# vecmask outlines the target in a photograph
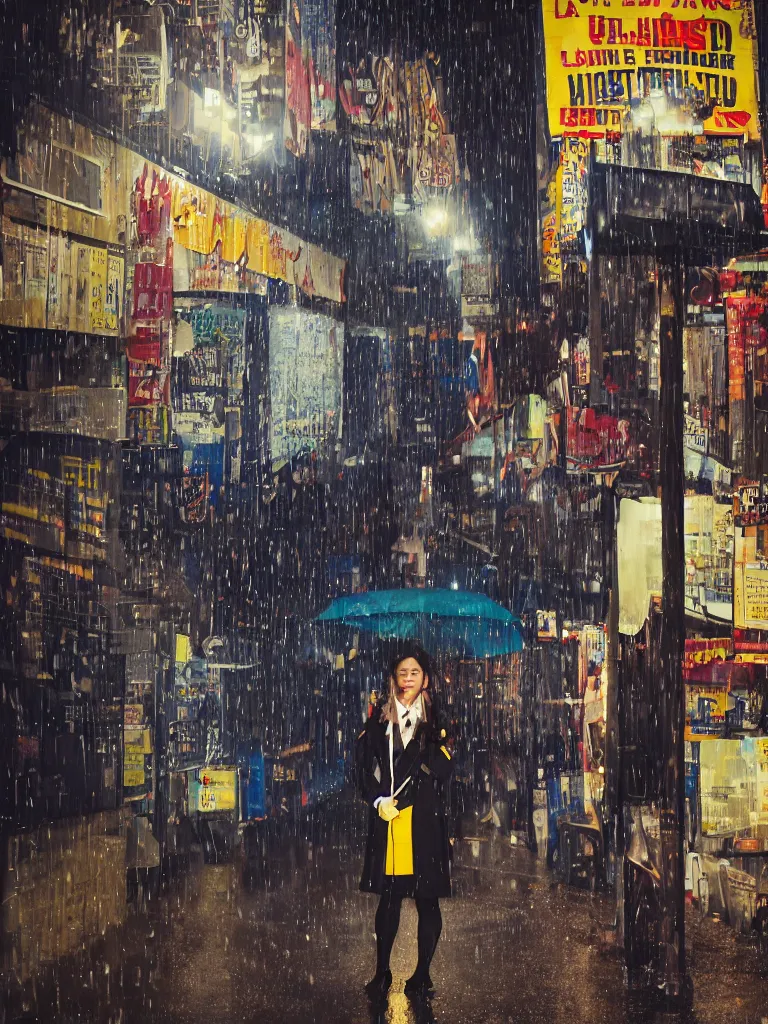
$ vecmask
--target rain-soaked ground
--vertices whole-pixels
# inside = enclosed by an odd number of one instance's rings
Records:
[[[58,964],[22,1006],[16,997],[7,1021],[202,1024],[334,1022],[338,1024],[415,1024],[430,1019],[451,1024],[592,1024],[654,1020],[654,1015],[626,1007],[619,959],[600,951],[600,937],[613,915],[612,900],[559,885],[529,852],[499,843],[457,843],[454,898],[443,903],[444,932],[431,973],[438,990],[430,1018],[424,1010],[418,1017],[401,990],[415,963],[415,910],[407,904],[392,962],[395,981],[386,1012],[371,1013],[361,988],[374,972],[372,924],[376,898],[357,891],[360,851],[353,815],[342,807],[334,821],[341,826],[315,832],[313,843],[285,835],[268,884],[244,885],[240,864],[198,864],[174,889],[131,913],[127,925],[90,953]],[[753,943],[738,940],[727,926],[689,914],[689,944],[695,999],[692,1021],[698,1024],[761,1024],[768,1019],[768,974]]]

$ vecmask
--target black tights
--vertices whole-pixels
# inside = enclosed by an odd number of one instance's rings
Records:
[[[416,973],[419,977],[427,977],[442,929],[442,919],[438,899],[416,897],[415,901],[418,914],[418,962]],[[375,918],[375,930],[377,942],[377,973],[384,974],[389,968],[390,956],[399,927],[402,898],[386,893],[380,899]]]

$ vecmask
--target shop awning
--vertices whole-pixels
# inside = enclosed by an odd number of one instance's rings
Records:
[[[755,669],[753,664],[745,664],[732,661],[710,661],[709,663],[684,666],[683,674],[685,683],[702,685],[725,686],[731,689],[751,689],[754,683]]]
[[[765,225],[760,198],[750,185],[674,172],[595,163],[592,169],[591,183],[595,231],[595,248],[598,253],[658,253],[685,250],[689,262],[723,266],[734,255],[756,252],[763,248]]]

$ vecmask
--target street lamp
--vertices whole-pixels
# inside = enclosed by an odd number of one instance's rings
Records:
[[[426,229],[432,235],[440,235],[444,233],[448,225],[448,212],[444,204],[439,202],[433,202],[424,207],[422,218]]]

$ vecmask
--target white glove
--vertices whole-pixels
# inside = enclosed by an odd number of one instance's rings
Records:
[[[388,822],[397,817],[400,813],[397,807],[397,800],[392,797],[383,797],[378,803],[377,809],[380,817],[384,820]]]

